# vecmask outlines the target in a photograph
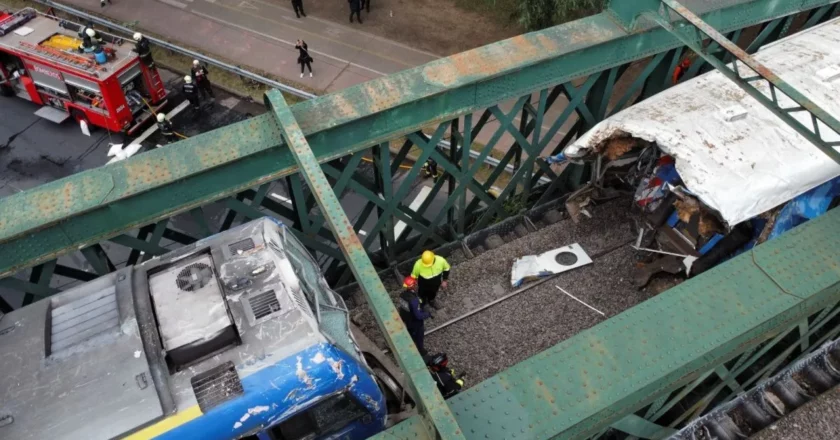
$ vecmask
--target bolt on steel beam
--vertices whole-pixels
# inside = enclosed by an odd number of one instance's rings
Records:
[[[833,160],[840,165],[840,153],[833,147],[840,146],[840,122],[835,118],[750,55],[676,0],[663,0],[658,11],[649,11],[644,14],[685,44],[746,92]],[[731,64],[722,61],[704,47],[702,41],[707,37],[717,43],[719,47],[733,57]],[[753,85],[754,82],[764,82],[769,89],[770,97]],[[676,28],[670,19],[671,10],[687,22],[679,22]],[[784,108],[779,99],[779,93],[797,105]],[[792,115],[805,112],[809,115],[807,125]],[[824,125],[829,133],[821,132],[820,123]],[[685,28],[693,30],[693,36],[684,32]],[[738,62],[747,68],[739,70]],[[836,140],[830,141],[825,139],[830,136]]]
[[[408,377],[419,407],[426,420],[432,438],[445,439],[465,439],[449,408],[439,391],[414,345],[401,319],[347,216],[326,177],[316,157],[281,93],[277,90],[271,90],[265,94],[265,104],[275,117],[278,127],[327,221],[335,236],[348,264],[359,283],[376,318],[378,324],[401,367]]]

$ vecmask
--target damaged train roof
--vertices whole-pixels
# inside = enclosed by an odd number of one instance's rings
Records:
[[[631,137],[654,143],[664,152],[675,158],[677,171],[688,189],[719,214],[730,227],[773,208],[840,175],[840,166],[722,74],[714,71],[678,85],[616,114],[597,125],[565,150],[565,155],[573,159],[604,151],[612,139]],[[840,19],[835,19],[767,46],[754,57],[834,117],[840,118],[840,62]],[[820,131],[827,142],[840,141],[840,137],[821,123]],[[792,115],[809,127],[808,113],[800,112]],[[779,97],[782,107],[795,107],[794,103],[785,97]],[[767,85],[757,84],[760,90],[769,95]]]

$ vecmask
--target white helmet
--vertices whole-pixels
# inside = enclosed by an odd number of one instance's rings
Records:
[[[85,32],[87,36],[92,38],[93,37],[96,35],[96,31],[95,30],[91,28],[87,28],[85,31]]]
[[[161,113],[158,113],[156,117],[158,122],[163,122],[165,119],[165,114]]]
[[[185,83],[189,84],[193,81],[192,80],[191,76],[188,75],[184,77],[184,79]]]
[[[137,41],[141,40],[143,37],[141,33],[138,32],[134,34],[133,37],[134,40]]]
[[[193,63],[194,66],[198,66],[199,64],[199,60],[194,60]]]

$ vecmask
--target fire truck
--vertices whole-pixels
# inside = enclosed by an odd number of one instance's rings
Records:
[[[67,21],[27,8],[14,13],[0,12],[0,94],[7,97],[17,96],[43,106],[34,114],[57,123],[72,119],[84,127],[97,126],[115,132],[123,132],[131,136],[160,109],[167,104],[165,87],[151,57],[141,57],[133,51],[134,45],[118,36],[96,30],[96,37],[92,39],[86,35],[87,26]]]

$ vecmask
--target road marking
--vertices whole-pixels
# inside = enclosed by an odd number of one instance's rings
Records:
[[[140,144],[153,134],[158,128],[157,123],[152,123],[154,124],[149,127],[138,137],[130,142],[136,144]],[[173,109],[168,115],[167,113],[167,118],[171,119],[182,111],[189,106],[189,102],[185,100],[180,104]]]
[[[290,205],[292,204],[292,200],[286,197],[276,193],[270,193],[270,196],[282,202]]]
[[[366,52],[379,58],[389,60],[408,67],[416,67],[406,63],[377,53],[368,51],[362,48],[334,39],[318,34],[294,27],[284,23],[244,11],[222,4],[217,5],[227,9],[267,21],[273,24],[288,26],[293,29],[302,32],[307,33],[316,37],[337,43],[355,49]],[[294,47],[294,43],[234,23],[228,22],[208,14],[203,13],[192,9],[190,12],[197,15],[211,20],[223,25],[232,27],[290,45]],[[381,76],[386,76],[387,74],[368,67],[357,64],[344,59],[327,54],[310,48],[309,52],[332,59],[339,62],[348,64],[352,66],[366,70]]]
[[[158,0],[161,2],[168,5],[182,9],[184,9],[188,6],[185,4],[175,0]]]
[[[412,202],[409,207],[410,210],[415,211],[420,207],[431,192],[431,188],[427,186],[423,186],[417,196]],[[407,226],[403,221],[399,221],[394,229],[394,235],[395,239],[399,237],[402,232],[404,231]]]
[[[256,6],[247,1],[241,1],[237,7],[251,9],[255,10],[259,10],[260,9]]]
[[[292,200],[282,195],[275,193],[269,193],[270,197],[274,198],[282,202],[287,204],[292,205]],[[363,230],[359,230],[357,235],[366,236],[367,232]]]
[[[207,1],[209,3],[216,3],[216,0],[204,0]]]

